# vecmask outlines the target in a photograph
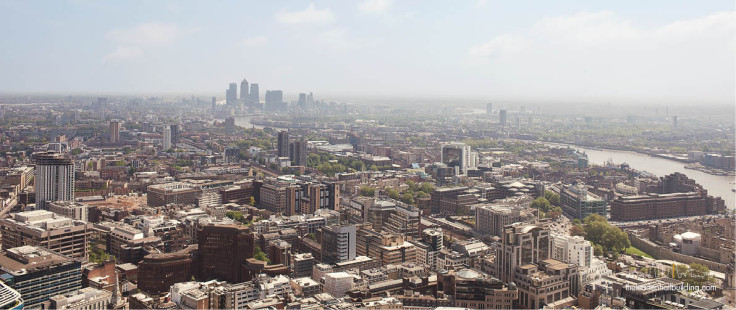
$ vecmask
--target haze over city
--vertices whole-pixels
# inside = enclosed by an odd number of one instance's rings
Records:
[[[735,33],[733,1],[617,1],[613,2],[587,1],[460,1],[451,3],[414,1],[375,0],[362,2],[328,1],[302,2],[295,1],[277,2],[227,1],[205,4],[194,1],[140,1],[122,2],[66,1],[48,2],[2,1],[0,8],[7,15],[0,23],[5,38],[0,55],[0,92],[105,93],[148,93],[215,94],[223,80],[239,79],[244,75],[258,79],[261,84],[284,89],[288,99],[306,89],[337,98],[426,98],[492,100],[543,100],[581,102],[645,102],[659,104],[733,104]]]

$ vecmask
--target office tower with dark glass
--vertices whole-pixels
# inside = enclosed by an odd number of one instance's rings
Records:
[[[499,121],[500,125],[505,127],[507,123],[507,110],[499,110]]]
[[[289,150],[289,135],[287,131],[281,131],[278,133],[277,144],[277,156],[280,157],[290,157]]]
[[[487,103],[486,106],[486,113],[487,115],[491,115],[493,112],[493,104],[491,103]]]
[[[170,124],[171,136],[171,143],[174,144],[180,143],[180,125],[178,124],[172,124],[171,126]]]
[[[292,166],[305,166],[307,157],[307,142],[304,140],[300,140],[289,143],[289,155]]]
[[[39,208],[45,208],[45,203],[53,201],[70,201],[74,199],[74,183],[75,179],[74,164],[71,159],[60,153],[52,152],[38,153],[33,155],[36,163],[35,187],[36,191],[36,203]]]

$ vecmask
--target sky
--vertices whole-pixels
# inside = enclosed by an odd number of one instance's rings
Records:
[[[26,1],[4,0],[0,2],[0,92],[93,93],[191,93],[223,96],[228,83],[246,80],[260,84],[261,95],[268,89],[283,89],[285,98],[294,98],[301,92],[314,92],[318,100],[334,96],[450,98],[471,98],[479,100],[559,100],[605,102],[673,102],[734,104],[736,96],[736,28],[734,1],[497,1],[483,0],[461,1],[381,0],[353,1]]]

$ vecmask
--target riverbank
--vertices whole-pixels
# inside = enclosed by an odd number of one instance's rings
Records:
[[[707,167],[695,161],[689,159],[685,157],[668,154],[649,152],[644,151],[632,148],[621,147],[617,148],[605,146],[604,147],[598,146],[560,142],[553,142],[537,141],[545,144],[549,144],[567,146],[590,149],[600,151],[611,151],[628,152],[660,158],[685,164],[689,164],[682,166],[686,169],[694,170],[714,176],[736,176],[736,171],[727,171],[722,169]]]

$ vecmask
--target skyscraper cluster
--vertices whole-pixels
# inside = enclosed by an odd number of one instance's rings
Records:
[[[256,105],[260,103],[259,88],[258,84],[254,83],[250,84],[247,79],[243,79],[240,83],[240,92],[238,97],[238,83],[230,83],[226,91],[226,105],[237,105],[241,104],[248,105]],[[215,108],[214,99],[215,99],[213,96],[213,112]]]

